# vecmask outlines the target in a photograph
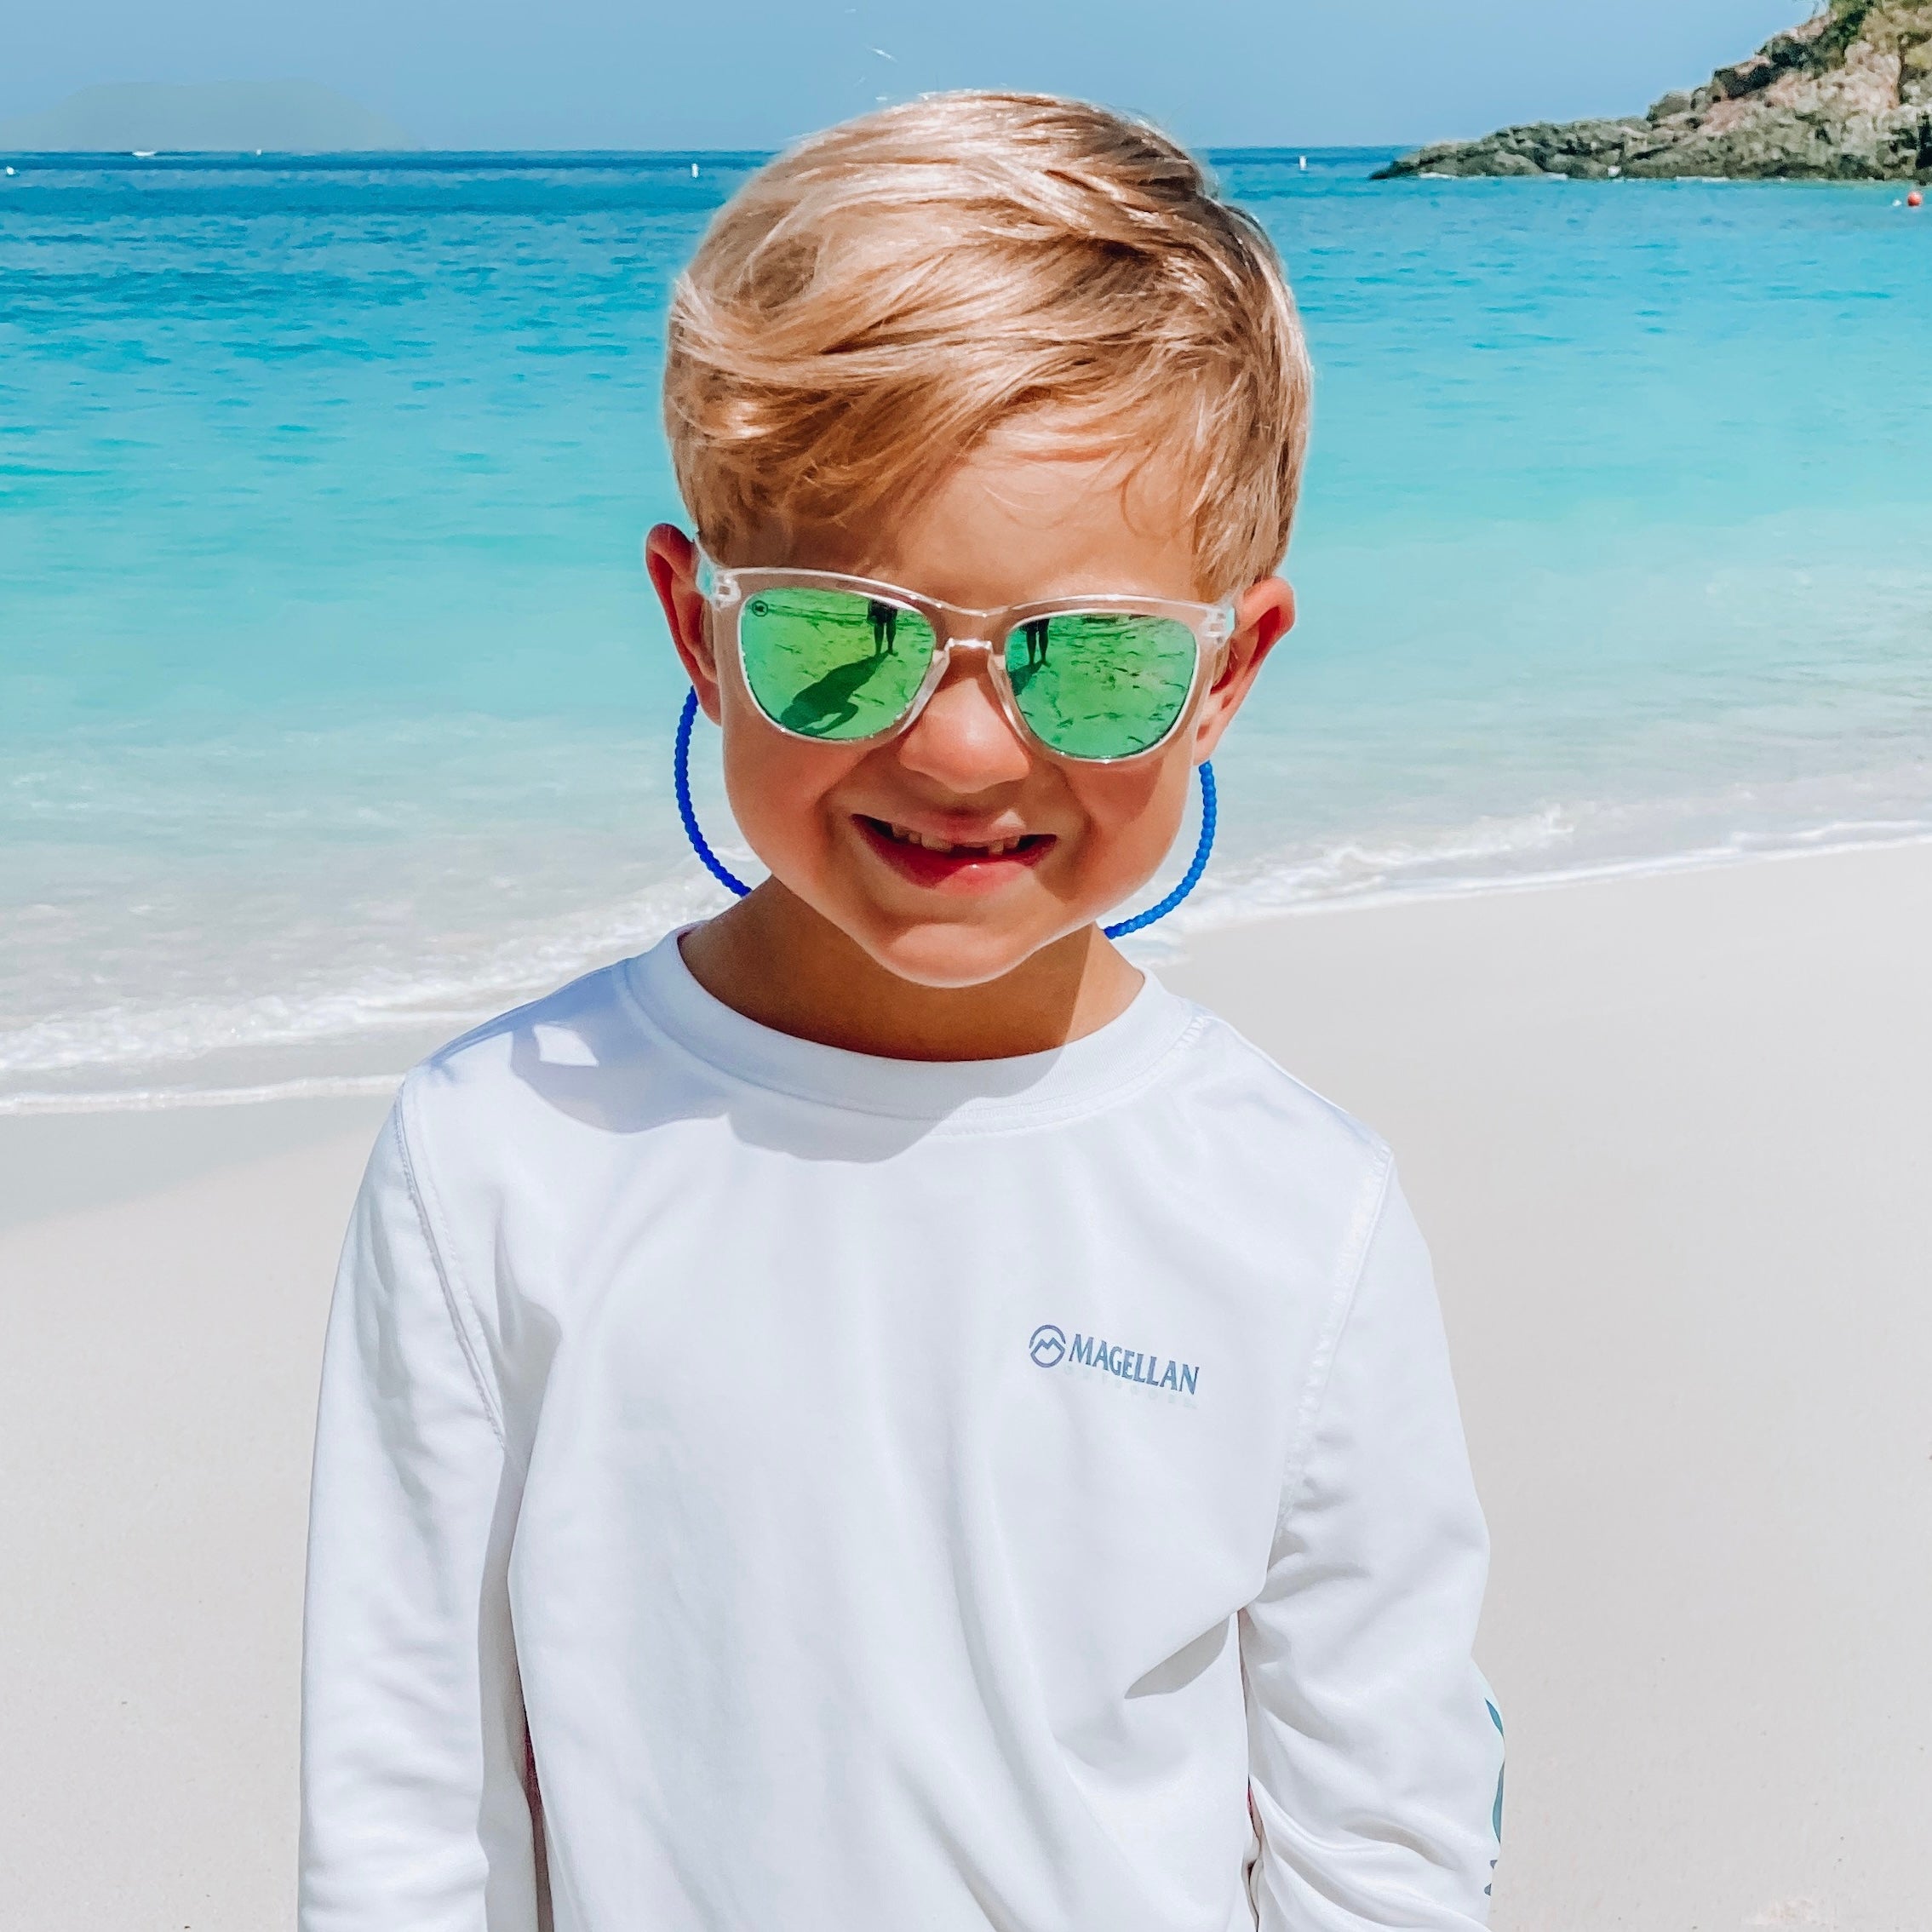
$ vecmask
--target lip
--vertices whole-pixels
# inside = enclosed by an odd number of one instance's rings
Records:
[[[967,893],[992,891],[1041,862],[1058,841],[1053,834],[1026,834],[1022,844],[1011,851],[997,855],[967,850],[942,852],[892,838],[884,820],[855,813],[852,821],[866,846],[903,879],[924,888]]]

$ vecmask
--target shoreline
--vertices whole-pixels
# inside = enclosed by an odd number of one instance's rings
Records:
[[[1932,954],[1932,846],[1501,893],[1363,907],[1353,920],[1287,918],[1196,936],[1161,975],[1390,1139],[1433,1253],[1495,1560],[1478,1653],[1508,1723],[1511,1759],[1494,1932],[1614,1932],[1630,1925],[1906,1925],[1923,1916],[1923,1819],[1932,1813],[1932,1662],[1920,1626],[1932,1584],[1932,1493],[1923,1364],[1932,1356],[1932,1109],[1923,961]],[[0,1494],[0,1528],[20,1581],[0,1598],[0,1648],[29,1663],[0,1687],[1,1800],[19,1826],[9,1893],[20,1923],[109,1932],[140,1922],[251,1932],[290,1921],[302,1529],[320,1330],[349,1203],[386,1104],[364,1098],[0,1121],[0,1269],[17,1343],[0,1361],[0,1455],[23,1475]]]
[[[1845,828],[1823,827],[1816,840],[1743,849],[1703,847],[1677,853],[1539,871],[1452,877],[1259,904],[1238,901],[1239,887],[1230,888],[1229,909],[1217,911],[1213,898],[1128,943],[1129,955],[1160,975],[1184,968],[1199,943],[1286,921],[1402,907],[1562,891],[1603,883],[1738,870],[1769,864],[1932,846],[1932,827],[1915,826],[1830,841],[1823,834]],[[444,1031],[419,1029],[420,1050],[393,1072],[298,1075],[287,1080],[209,1086],[155,1085],[126,1088],[0,1091],[0,1146],[10,1122],[103,1115],[146,1114],[392,1097],[410,1064],[462,1032],[553,989],[541,986]],[[579,970],[592,972],[607,961],[590,958]],[[338,1041],[337,1050],[351,1050],[361,1041]]]

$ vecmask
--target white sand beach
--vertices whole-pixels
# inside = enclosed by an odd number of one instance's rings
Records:
[[[1761,1926],[1918,1932],[1932,1924],[1932,846],[1914,846],[1303,916],[1201,938],[1168,979],[1220,1008],[1290,1068],[1389,1136],[1436,1257],[1472,1448],[1497,1549],[1482,1654],[1510,1725],[1509,1809],[1493,1923],[1505,1932],[1722,1932]],[[381,1103],[311,1104],[0,1121],[0,1278],[10,1344],[0,1359],[1,1536],[9,1579],[0,1593],[0,1814],[7,1821],[0,1924],[43,1932],[260,1932],[292,1921],[297,1654],[307,1459],[322,1319],[341,1229]]]

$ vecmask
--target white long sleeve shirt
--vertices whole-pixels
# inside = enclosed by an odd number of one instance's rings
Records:
[[[1483,1923],[1502,1747],[1470,1651],[1487,1560],[1426,1255],[1381,1144],[1201,1011],[1149,982],[1123,1017],[1056,1052],[995,1063],[903,1063],[824,1048],[759,1027],[703,992],[670,941],[458,1041],[410,1076],[374,1155],[349,1234],[328,1337],[313,1491],[304,1684],[302,1932],[1448,1932]]]

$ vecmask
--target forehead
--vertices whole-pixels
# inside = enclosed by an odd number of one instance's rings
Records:
[[[982,444],[896,516],[888,510],[863,530],[789,531],[781,540],[784,554],[759,559],[874,576],[966,608],[990,609],[1066,595],[1123,593],[1186,601],[1198,597],[1193,529],[1182,512],[1183,481],[1158,454],[1127,462],[1118,455],[1035,446],[1007,436]]]

